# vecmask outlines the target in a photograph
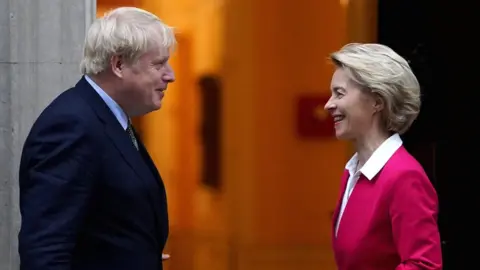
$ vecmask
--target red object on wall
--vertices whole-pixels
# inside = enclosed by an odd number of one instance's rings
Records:
[[[333,118],[330,115],[324,108],[325,105],[329,98],[327,95],[305,95],[299,97],[297,101],[297,134],[302,138],[320,138],[333,137],[335,134]]]

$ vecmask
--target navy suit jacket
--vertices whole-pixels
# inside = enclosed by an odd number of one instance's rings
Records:
[[[22,270],[162,270],[161,254],[168,236],[168,219],[165,188],[157,170],[141,142],[137,151],[127,133],[101,98],[83,77],[74,87],[59,95],[41,114],[34,124],[25,142],[22,154],[19,176],[20,190],[20,207],[22,222],[19,237],[19,251]]]

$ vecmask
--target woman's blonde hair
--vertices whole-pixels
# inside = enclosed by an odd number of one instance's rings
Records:
[[[346,45],[338,51],[333,53],[330,57],[334,64],[339,68],[345,69],[350,75],[351,79],[367,91],[379,97],[384,102],[384,108],[382,112],[382,116],[385,126],[389,131],[401,134],[405,133],[417,117],[421,106],[420,91],[420,86],[416,77],[412,71],[407,61],[390,48],[384,45],[378,44],[366,44],[352,43]]]

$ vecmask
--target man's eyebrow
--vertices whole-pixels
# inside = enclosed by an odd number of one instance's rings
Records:
[[[157,59],[153,61],[155,64],[162,63],[166,62],[169,58],[168,57],[164,57],[164,58]]]

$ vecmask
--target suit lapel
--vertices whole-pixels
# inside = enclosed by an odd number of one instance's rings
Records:
[[[126,162],[132,169],[136,173],[138,177],[147,187],[148,196],[154,210],[157,221],[160,221],[159,213],[161,213],[163,209],[160,208],[162,204],[159,200],[158,188],[151,188],[153,181],[158,183],[158,172],[154,173],[147,163],[142,157],[141,153],[136,149],[127,133],[123,128],[105,103],[101,98],[83,77],[77,84],[75,90],[78,90],[79,94],[86,99],[87,103],[91,106],[101,121],[104,123],[106,132],[109,137]],[[164,187],[162,191],[164,195],[165,193]]]
[[[138,141],[139,145],[139,151],[143,157],[146,164],[149,168],[155,178],[160,184],[163,188],[163,183],[160,175],[156,167],[147,150],[141,138],[134,128],[133,130],[134,134]]]
[[[166,193],[165,189],[164,184],[158,171],[156,167],[144,145],[141,139],[135,131],[135,136],[137,137],[139,146],[139,152],[143,157],[145,163],[154,177],[156,181],[155,181],[159,186],[159,193],[152,197],[154,201],[154,205],[158,206],[157,212],[158,214],[156,215],[158,224],[160,229],[160,235],[164,238],[163,241],[166,242],[168,234],[169,227],[168,226],[168,214]],[[161,213],[164,216],[160,216]]]

